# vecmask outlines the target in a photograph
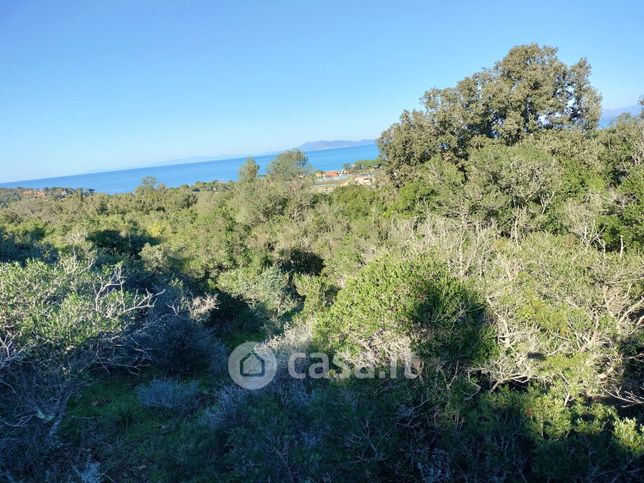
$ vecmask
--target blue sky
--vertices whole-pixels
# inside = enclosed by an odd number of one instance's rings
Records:
[[[156,162],[193,156],[258,153],[286,148],[317,139],[357,139],[374,137],[396,120],[403,109],[416,107],[423,92],[432,86],[445,87],[499,59],[515,44],[534,42],[558,46],[560,58],[571,64],[585,55],[593,66],[592,81],[604,96],[604,107],[615,108],[634,104],[644,92],[644,1],[502,1],[492,2],[404,1],[172,1],[156,0],[64,1],[0,0],[0,182],[78,173],[100,169],[140,166]]]

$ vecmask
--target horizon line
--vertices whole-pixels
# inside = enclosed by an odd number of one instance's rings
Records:
[[[20,183],[25,182],[34,182],[52,180],[80,176],[97,175],[107,173],[117,173],[131,171],[144,170],[154,168],[166,168],[183,165],[196,165],[217,162],[240,160],[257,157],[272,156],[293,149],[299,149],[299,147],[294,147],[280,150],[264,152],[256,154],[242,155],[222,155],[223,157],[214,156],[213,159],[190,162],[178,162],[170,165],[174,161],[168,161],[167,164],[149,164],[137,167],[128,167],[112,169],[107,168],[101,170],[91,171],[38,178],[22,179],[10,181],[0,181],[0,188],[7,189],[21,188],[21,186],[8,187],[3,185]],[[302,150],[305,153],[323,151],[327,151],[335,149],[344,149],[359,146],[344,146],[340,147],[325,148]],[[364,142],[369,141],[375,144],[376,139],[364,139],[348,142]],[[334,141],[323,140],[304,143],[300,146],[310,143],[325,142],[336,142]],[[166,163],[162,161],[158,163]]]

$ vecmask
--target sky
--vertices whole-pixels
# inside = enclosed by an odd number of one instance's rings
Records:
[[[617,108],[635,104],[644,91],[644,1],[493,1],[308,1],[110,0],[106,1],[0,0],[0,182],[82,173],[95,170],[142,166],[164,161],[199,156],[244,155],[284,149],[314,140],[375,138],[398,118],[403,109],[418,107],[421,94],[431,87],[447,87],[503,57],[512,46],[532,42],[559,47],[559,58],[570,64],[586,56],[593,67],[592,82],[602,95],[604,108]]]

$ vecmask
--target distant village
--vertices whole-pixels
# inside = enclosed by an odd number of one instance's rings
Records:
[[[338,187],[352,184],[356,184],[364,186],[370,186],[374,184],[376,177],[380,170],[381,164],[381,159],[358,161],[352,164],[347,164],[340,170],[320,171],[316,172],[316,186],[320,192],[328,192]]]

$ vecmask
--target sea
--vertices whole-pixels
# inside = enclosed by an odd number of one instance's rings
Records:
[[[169,187],[194,184],[199,181],[229,181],[237,178],[239,168],[248,157],[235,158],[173,165],[153,166],[132,169],[98,172],[60,177],[20,181],[0,184],[0,188],[31,188],[35,189],[60,187],[92,189],[98,192],[110,194],[131,192],[140,184],[143,178],[153,176],[161,183]],[[376,143],[366,145],[311,151],[305,152],[311,165],[317,170],[340,170],[345,164],[363,160],[375,159],[379,153]],[[264,172],[271,161],[278,154],[270,154],[253,157],[260,167],[260,173]]]

